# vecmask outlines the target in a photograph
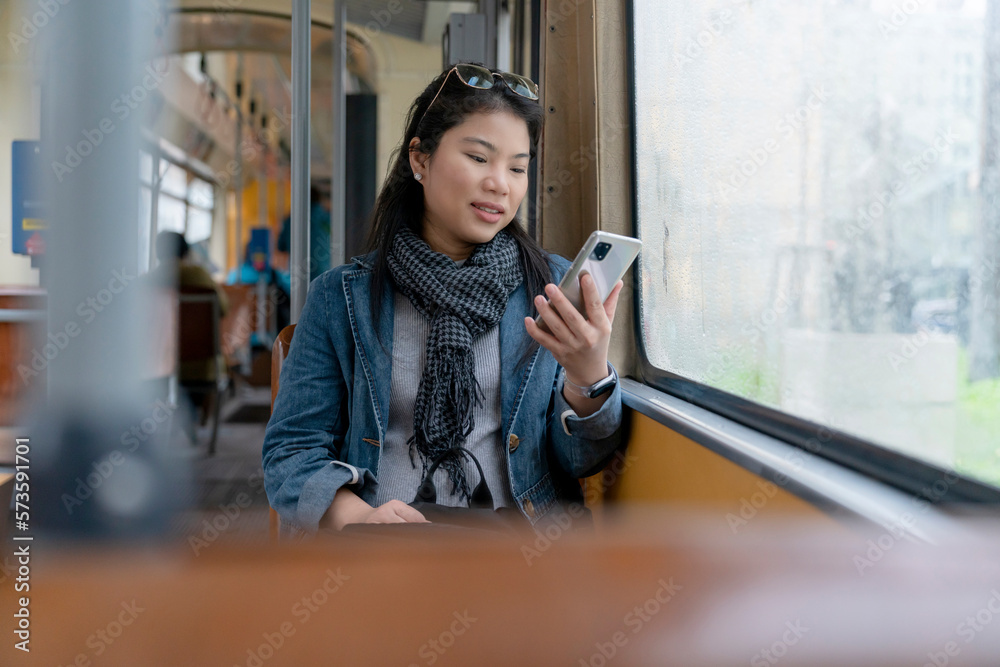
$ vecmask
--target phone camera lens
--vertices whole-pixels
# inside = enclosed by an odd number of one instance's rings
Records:
[[[592,253],[591,257],[597,261],[601,261],[606,257],[612,246],[610,243],[600,242],[595,247]]]

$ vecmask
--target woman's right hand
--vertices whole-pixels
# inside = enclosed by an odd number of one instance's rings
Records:
[[[333,502],[319,524],[323,527],[331,527],[339,531],[346,525],[354,523],[430,523],[421,513],[400,500],[391,500],[379,506],[374,508],[345,486],[338,490]]]
[[[368,512],[362,511],[354,520],[350,520],[345,523],[369,523],[375,524],[390,523],[431,523],[419,511],[399,500],[391,500],[375,508],[368,506]]]

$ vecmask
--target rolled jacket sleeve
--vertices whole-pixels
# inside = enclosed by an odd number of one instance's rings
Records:
[[[613,456],[622,443],[621,430],[622,418],[621,383],[617,382],[611,394],[597,412],[585,417],[578,417],[563,395],[563,372],[558,372],[553,387],[552,409],[549,417],[548,432],[557,460],[566,471],[577,478],[587,477],[600,471]]]
[[[339,272],[330,272],[313,284],[296,328],[287,359],[282,366],[279,389],[265,434],[262,456],[265,486],[269,501],[284,521],[310,533],[317,530],[319,520],[330,506],[337,491],[348,483],[360,490],[364,485],[376,483],[369,469],[352,466],[342,461],[341,452],[349,425],[347,381],[344,372],[344,355],[351,351],[336,350],[329,327],[328,298],[341,279]]]
[[[376,480],[368,469],[356,468],[338,461],[330,461],[314,470],[302,487],[296,507],[294,523],[305,531],[313,532],[318,529],[319,520],[330,506],[338,490],[345,485],[352,485],[358,489]]]

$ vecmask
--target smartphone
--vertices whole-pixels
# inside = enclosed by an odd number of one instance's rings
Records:
[[[614,286],[624,275],[638,254],[642,244],[638,239],[595,230],[590,236],[559,283],[559,288],[580,313],[586,317],[586,310],[581,298],[579,278],[582,273],[589,273],[594,280],[602,302],[607,298]],[[542,330],[549,331],[540,314],[535,321]]]

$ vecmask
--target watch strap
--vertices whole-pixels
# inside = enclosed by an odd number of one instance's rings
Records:
[[[609,375],[588,386],[580,386],[570,381],[563,368],[563,378],[564,386],[568,388],[570,392],[576,395],[587,398],[596,398],[607,391],[612,390],[617,383],[618,378],[615,370],[609,361],[608,365]]]

